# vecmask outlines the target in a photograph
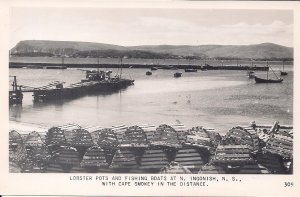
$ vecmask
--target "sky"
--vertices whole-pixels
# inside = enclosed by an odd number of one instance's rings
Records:
[[[47,40],[95,42],[127,46],[168,44],[173,45],[200,45],[209,44],[232,45],[243,45],[264,43],[268,42],[293,47],[293,12],[289,10],[225,10],[207,9],[149,8],[37,8],[13,7],[10,13],[10,46],[12,47],[22,40]]]

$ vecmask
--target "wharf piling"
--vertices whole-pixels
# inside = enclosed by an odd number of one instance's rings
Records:
[[[9,105],[15,105],[22,104],[23,99],[23,95],[21,87],[17,85],[17,80],[16,76],[11,76],[9,77],[13,77],[13,81],[12,85],[13,89],[9,91]]]

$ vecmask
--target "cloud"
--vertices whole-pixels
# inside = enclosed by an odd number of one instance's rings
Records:
[[[293,25],[278,19],[280,16],[273,17],[273,20],[268,19],[251,21],[251,17],[238,18],[239,14],[234,15],[234,20],[229,18],[223,19],[222,13],[214,17],[196,13],[193,15],[186,15],[189,13],[177,13],[179,16],[172,12],[167,13],[162,11],[158,13],[125,12],[113,14],[107,10],[100,12],[86,12],[78,15],[66,14],[63,10],[50,15],[49,12],[43,12],[39,9],[37,14],[33,14],[22,10],[17,12],[12,19],[12,43],[16,44],[17,41],[27,39],[72,40],[98,42],[122,45],[166,44],[189,45],[214,44],[255,44],[265,42],[271,42],[288,46],[293,46]]]

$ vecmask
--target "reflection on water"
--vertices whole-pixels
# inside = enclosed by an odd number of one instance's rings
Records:
[[[174,79],[173,74],[177,71],[163,70],[154,71],[152,76],[145,76],[146,69],[123,69],[123,76],[128,78],[131,76],[135,81],[135,85],[114,93],[83,96],[79,98],[50,103],[33,103],[32,93],[25,93],[22,107],[10,108],[10,119],[23,122],[42,124],[51,126],[69,123],[76,123],[80,125],[98,125],[102,126],[144,124],[148,123],[158,125],[164,123],[173,123],[180,122],[190,127],[198,125],[213,127],[217,129],[226,130],[234,126],[248,124],[253,120],[257,122],[270,123],[278,119],[282,124],[292,124],[293,120],[293,72],[289,71],[282,84],[255,84],[254,80],[247,79],[246,71],[211,71],[192,73],[183,73],[182,78]],[[17,75],[18,83],[36,87],[44,85],[55,80],[64,81],[68,84],[77,82],[84,78],[85,73],[77,69],[55,70],[10,69],[10,75]],[[257,74],[263,75],[264,71]]]
[[[19,105],[10,105],[9,108],[9,113],[10,117],[14,118],[15,119],[20,119],[22,114],[22,110],[23,110],[22,104],[17,104]]]

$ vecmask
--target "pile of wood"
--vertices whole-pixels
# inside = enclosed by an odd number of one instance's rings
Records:
[[[164,174],[192,174],[192,173],[189,169],[184,166],[183,166],[176,162],[170,162],[170,163],[166,165],[166,166],[161,169],[159,173]]]
[[[148,147],[148,143],[146,135],[144,131],[141,127],[137,126],[132,126],[127,128],[123,137],[121,144],[119,144],[119,147],[124,147],[142,148],[146,148]]]

